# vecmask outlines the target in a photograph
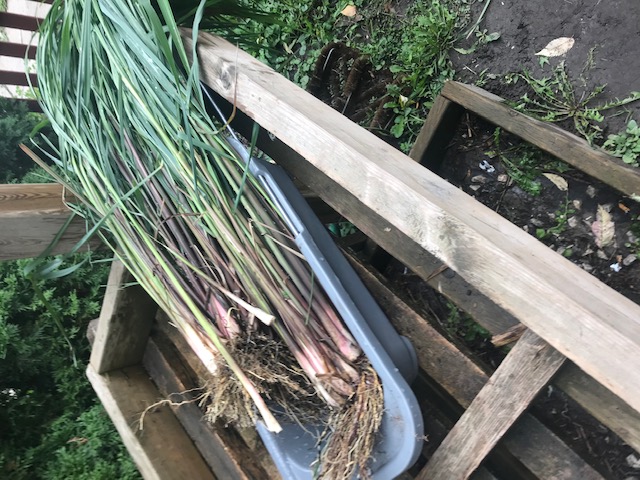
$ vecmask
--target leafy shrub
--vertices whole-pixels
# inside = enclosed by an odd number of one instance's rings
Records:
[[[30,136],[36,126],[42,122],[43,116],[29,111],[24,103],[14,99],[0,97],[0,184],[15,181],[23,176],[27,171],[33,167],[33,163],[19,148],[20,143],[31,144]],[[51,129],[45,128],[40,132],[47,137],[51,137]],[[38,135],[37,144],[43,144],[47,143]]]
[[[130,478],[135,469],[110,421],[104,412],[84,374],[84,369],[89,356],[89,347],[84,335],[88,321],[98,316],[108,272],[108,264],[87,261],[71,275],[53,280],[36,279],[25,274],[24,268],[31,260],[0,262],[0,426],[0,476],[18,479],[57,478]],[[77,255],[70,262],[79,262],[85,259],[83,255]],[[72,441],[75,437],[87,439],[82,444]]]
[[[640,157],[640,128],[635,120],[631,119],[628,123],[625,131],[614,135],[609,135],[608,139],[603,143],[603,148],[613,155],[621,158],[626,163],[636,167],[639,166],[638,158]]]

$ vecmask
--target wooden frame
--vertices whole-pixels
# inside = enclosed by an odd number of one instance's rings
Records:
[[[349,120],[228,42],[203,33],[199,38],[198,54],[201,59],[201,80],[302,156],[311,165],[353,196],[367,209],[385,219],[389,225],[380,236],[395,232],[402,234],[413,244],[429,252],[477,288],[483,294],[515,317],[635,409],[640,409],[640,306],[607,287],[566,259],[550,251],[541,243],[470,197],[414,162],[364,129],[355,128]],[[340,211],[358,227],[361,222],[348,211]],[[190,33],[185,33],[184,39],[188,52],[192,51]]]
[[[468,478],[498,441],[504,437],[503,448],[540,478],[550,478],[559,465],[585,478],[599,478],[598,474],[564,449],[554,436],[522,412],[559,369],[568,357],[624,401],[607,394],[623,408],[634,426],[630,437],[638,438],[638,411],[640,407],[640,308],[590,276],[407,157],[377,139],[225,41],[203,33],[199,49],[203,81],[281,140],[275,142],[263,136],[261,148],[268,152],[285,152],[279,163],[373,239],[441,290],[460,300],[462,307],[490,323],[494,331],[503,331],[520,321],[530,328],[491,379],[406,305],[391,319],[397,329],[414,337],[423,371],[436,380],[467,411],[418,477],[441,478]],[[218,452],[202,454],[204,447],[175,432],[181,428],[171,410],[165,407],[165,419],[139,433],[131,421],[149,405],[186,384],[176,380],[160,385],[159,381],[175,367],[161,367],[172,362],[155,343],[147,343],[154,307],[144,295],[130,287],[123,290],[126,272],[115,263],[95,338],[93,352],[87,373],[141,470],[150,478],[174,478],[187,475],[205,479],[215,459],[228,459],[230,440],[215,432]],[[3,259],[37,255],[58,230],[45,226],[61,225],[68,216],[59,186],[0,187],[0,243],[9,253],[0,254]],[[422,159],[422,149],[434,156],[446,147],[438,132],[460,112],[459,99],[439,99],[411,156]],[[162,441],[176,434],[192,469],[188,473],[162,454]],[[401,305],[361,264],[358,269],[378,298]],[[562,452],[562,462],[547,462],[525,440],[536,431],[544,446],[554,445],[554,449],[542,450],[550,459]],[[193,415],[173,406],[184,428],[197,437]],[[251,477],[241,464],[222,462],[231,478]],[[57,251],[65,251],[83,231],[79,223],[76,231],[62,238]],[[481,425],[493,406],[502,406],[500,421]],[[140,365],[145,361],[146,371],[156,370],[156,384],[150,383]],[[15,237],[18,224],[31,241],[27,242]],[[518,273],[504,283],[505,271]],[[462,372],[466,381],[450,380]],[[242,130],[243,114],[235,121]],[[191,52],[189,32],[184,39]],[[586,378],[574,371],[573,379]],[[475,475],[490,476],[485,469]]]

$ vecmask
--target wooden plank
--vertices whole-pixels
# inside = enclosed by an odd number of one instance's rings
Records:
[[[141,363],[151,327],[157,308],[155,304],[140,285],[126,285],[132,281],[132,277],[120,261],[114,259],[109,276],[105,295],[90,359],[90,364],[95,372],[99,374]]]
[[[255,451],[250,450],[232,428],[223,428],[223,424],[214,427],[206,422],[196,400],[201,391],[197,389],[200,385],[193,381],[181,361],[182,351],[178,352],[160,332],[156,332],[150,339],[144,358],[143,364],[164,397],[181,404],[172,407],[175,414],[213,472],[218,478],[244,480],[263,478],[273,478],[273,472],[268,475],[258,461],[248,463],[245,459],[257,456]],[[188,347],[184,351],[185,355],[189,353]]]
[[[47,248],[69,219],[70,211],[63,202],[63,188],[57,184],[17,184],[13,185],[0,185],[0,260],[37,257]],[[75,218],[65,231],[56,246],[51,250],[52,254],[64,253],[70,251],[86,233],[86,228],[84,222],[81,218]],[[91,242],[85,249],[88,249],[97,242]]]
[[[640,317],[640,306],[609,288],[469,196],[414,162],[369,132],[359,127],[266,66],[222,39],[204,33],[200,35],[198,49],[202,80],[303,156],[309,162],[390,223],[388,233],[398,230],[426,249],[548,342],[592,376],[636,409],[640,410]],[[187,52],[191,51],[191,33],[185,32],[184,39]]]
[[[427,479],[468,478],[546,384],[565,361],[565,357],[554,349],[532,331],[527,331],[518,342],[448,435],[417,478],[422,480]]]
[[[43,20],[33,16],[23,15],[14,13],[0,12],[0,27],[7,27],[31,31],[37,31]]]
[[[509,107],[502,98],[472,85],[451,81],[444,85],[441,95],[508,131],[520,137],[526,141],[559,158],[582,171],[630,196],[640,196],[640,171],[626,164],[622,160],[612,156],[600,149],[592,147],[585,140],[562,129],[556,125],[534,119]]]
[[[463,408],[468,408],[490,377],[466,356],[461,350],[446,339],[423,317],[396,296],[383,282],[381,278],[372,272],[355,258],[347,253],[347,257],[356,271],[398,332],[410,338],[416,351],[420,367],[428,376],[434,380]],[[501,442],[508,454],[514,458],[538,478],[543,479],[581,478],[594,480],[603,478],[576,454],[561,440],[530,414],[524,413]]]
[[[434,102],[420,131],[409,154],[409,157],[433,171],[437,171],[442,163],[447,149],[456,131],[456,129],[463,111],[462,107],[440,95],[439,95]]]
[[[29,86],[37,87],[38,85],[37,75],[33,73],[29,73],[28,75],[23,72],[16,71],[0,70],[0,84],[6,85]]]
[[[169,407],[159,407],[145,414],[142,432],[139,430],[141,414],[149,407],[161,399],[161,395],[151,381],[142,366],[131,367],[99,375],[90,364],[87,369],[87,375],[93,387],[114,424],[130,454],[144,478],[148,480],[205,479],[216,479]]]
[[[604,480],[603,476],[598,473],[541,423],[531,415],[524,414],[513,426],[501,441],[516,458],[528,458],[527,468],[534,473],[544,471],[542,475],[537,476],[542,480],[552,479],[557,480]],[[565,455],[559,455],[558,451],[564,451]]]
[[[31,45],[15,43],[0,41],[0,55],[12,57],[35,59],[37,48],[35,45]]]
[[[640,413],[618,398],[601,385],[587,376],[574,364],[567,364],[553,382],[554,384],[586,409],[598,420],[615,432],[623,440],[636,451],[640,451]]]

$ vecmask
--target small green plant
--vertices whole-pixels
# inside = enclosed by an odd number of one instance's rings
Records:
[[[447,302],[447,308],[449,312],[445,321],[445,329],[451,334],[462,338],[467,342],[473,342],[477,340],[489,339],[491,335],[488,331],[473,320],[474,319],[461,310],[452,302]]]
[[[523,80],[532,90],[531,95],[525,94],[518,100],[512,103],[513,108],[519,111],[525,112],[547,122],[559,122],[567,120],[573,121],[576,131],[581,135],[591,144],[595,143],[602,137],[602,129],[599,124],[604,120],[604,112],[616,109],[640,99],[640,92],[631,92],[627,97],[593,105],[594,100],[602,94],[605,89],[605,85],[596,86],[593,90],[584,92],[578,95],[574,86],[567,74],[564,62],[560,62],[550,77],[534,78],[529,71],[506,75],[505,80],[507,84],[513,84]]]
[[[631,119],[628,123],[625,130],[618,134],[609,135],[608,139],[603,143],[603,148],[614,156],[619,157],[626,163],[635,167],[639,166],[638,158],[640,155],[640,128],[635,120]]]
[[[630,224],[629,232],[632,234],[631,240],[625,243],[625,247],[629,249],[630,253],[634,254],[640,260],[640,217],[639,217]]]
[[[552,237],[556,237],[566,231],[569,217],[575,213],[574,209],[570,208],[570,203],[567,195],[562,206],[554,215],[555,225],[547,229],[541,228],[536,229],[536,237],[541,240],[543,240]],[[567,254],[570,255],[570,249],[569,253]]]
[[[390,131],[394,137],[399,138],[405,136],[414,137],[418,132],[424,120],[424,114],[418,110],[423,105],[430,106],[446,81],[453,78],[454,71],[449,58],[449,52],[459,38],[459,33],[462,27],[460,19],[465,18],[464,10],[456,10],[451,2],[436,0],[427,5],[417,2],[409,13],[410,20],[403,33],[395,64],[390,68],[393,73],[401,75],[402,81],[398,84],[389,87],[388,93],[391,99],[384,107],[393,109],[395,119]]]
[[[327,227],[331,233],[340,238],[342,238],[357,232],[355,225],[350,222],[346,221],[338,222],[327,225]]]
[[[539,195],[542,190],[542,185],[540,181],[540,177],[545,170],[547,172],[552,171],[562,173],[570,169],[565,163],[552,158],[533,145],[526,143],[518,143],[517,145],[506,148],[502,148],[502,131],[499,127],[494,130],[493,139],[494,149],[484,153],[490,158],[499,158],[505,168],[506,172],[516,185],[529,194],[535,196]]]

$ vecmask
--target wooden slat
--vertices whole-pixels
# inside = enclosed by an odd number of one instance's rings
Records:
[[[410,338],[416,350],[420,367],[428,376],[434,380],[463,408],[468,408],[489,379],[488,375],[467,357],[461,350],[446,339],[424,318],[402,301],[384,284],[380,278],[352,256],[346,255],[354,268],[399,333]],[[577,478],[592,480],[602,480],[601,476],[563,442],[530,414],[524,413],[511,430],[507,432],[501,443],[509,454],[539,479],[564,479]]]
[[[111,269],[90,359],[90,364],[95,372],[100,374],[129,366],[140,364],[142,361],[150,330],[157,308],[155,304],[139,285],[124,286],[132,281],[132,277],[120,261],[114,260]]]
[[[70,212],[62,200],[63,190],[59,184],[16,184],[14,185],[0,185],[0,260],[6,260],[36,257],[42,253],[50,244],[68,220]],[[50,253],[54,254],[69,252],[87,232],[83,219],[77,218],[69,226]]]
[[[32,31],[37,31],[42,20],[34,16],[23,15],[19,14],[4,12],[0,12],[0,27],[7,27]]]
[[[576,365],[570,364],[565,366],[555,380],[554,384],[586,409],[599,421],[607,426],[623,439],[626,443],[637,451],[640,451],[640,413],[621,401],[605,388],[587,376]]]
[[[437,171],[443,159],[447,149],[456,131],[463,110],[460,106],[440,95],[436,99],[428,114],[427,118],[408,156],[433,171]]]
[[[429,251],[498,304],[636,409],[640,410],[640,317],[639,306],[601,283],[515,226],[363,129],[228,42],[208,34],[200,34],[198,50],[202,80],[303,156],[308,161],[390,223],[389,232],[398,230]],[[184,36],[187,52],[191,52],[191,34],[187,31]]]
[[[37,48],[36,46],[16,43],[4,42],[0,42],[0,55],[12,57],[35,59]]]
[[[536,120],[509,107],[502,98],[472,85],[452,81],[446,83],[441,93],[447,99],[458,104],[519,137],[566,162],[582,171],[630,196],[640,196],[640,171],[626,164],[622,160],[612,156],[599,149],[590,146],[585,140],[562,129],[556,125]]]
[[[27,75],[23,72],[0,70],[0,84],[5,85],[30,86],[37,87],[38,85],[37,74],[29,73],[27,79]]]
[[[529,405],[536,395],[550,380],[564,362],[565,357],[548,345],[545,341],[529,330],[521,338],[448,435],[417,478],[421,480],[466,479],[478,466],[495,445]]]
[[[149,407],[161,399],[161,395],[151,381],[145,370],[140,366],[130,367],[100,375],[89,365],[87,375],[93,387],[114,424],[137,467],[146,480],[206,479],[216,479],[208,466],[168,406],[156,408],[145,415],[142,431],[138,431],[141,414]]]

